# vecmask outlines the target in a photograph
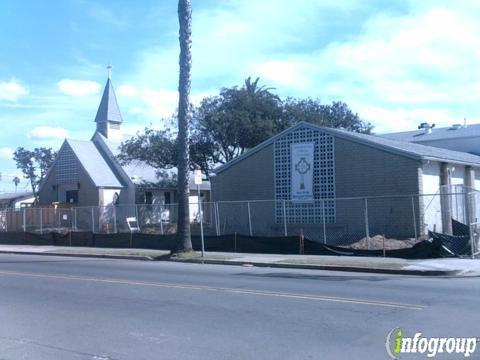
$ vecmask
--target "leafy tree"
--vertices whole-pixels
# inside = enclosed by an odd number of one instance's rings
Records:
[[[176,134],[169,129],[161,130],[156,130],[149,128],[145,128],[142,132],[138,132],[135,136],[123,142],[120,147],[120,153],[117,157],[121,164],[125,165],[130,163],[143,162],[157,169],[169,169],[177,167],[177,143]],[[207,139],[202,138],[202,134],[196,133],[192,133],[189,140],[189,150],[190,154],[189,169],[194,170],[198,165],[204,173],[208,174],[211,167],[210,159],[217,159],[217,154]],[[158,172],[163,175],[165,172]]]
[[[339,128],[362,133],[370,133],[372,125],[362,119],[343,102],[334,102],[330,104],[322,104],[319,100],[286,98],[283,102],[270,88],[259,85],[259,79],[247,78],[241,87],[222,88],[219,95],[207,97],[193,111],[190,126],[189,152],[189,167],[192,171],[197,165],[208,176],[216,165],[226,163],[279,132],[302,121],[313,123],[325,127]],[[169,130],[162,131],[146,130],[123,144],[120,159],[125,162],[141,160],[157,168],[169,168],[177,166],[177,140],[175,134]]]
[[[190,107],[189,97],[191,85],[191,29],[192,15],[191,0],[179,0],[178,5],[179,33],[180,54],[179,59],[180,70],[179,75],[179,95],[178,118],[177,152],[178,176],[177,186],[178,202],[177,241],[177,250],[187,252],[193,250],[192,246],[190,225],[189,202],[189,148],[188,125],[188,119]]]
[[[32,151],[19,146],[14,153],[13,159],[15,160],[18,169],[22,171],[25,179],[29,180],[36,204],[38,201],[38,187],[45,177],[48,170],[53,164],[56,154],[51,148],[39,147],[41,148],[36,148]]]
[[[340,128],[351,131],[369,134],[373,127],[370,123],[363,121],[357,114],[352,112],[344,102],[333,102],[331,105],[327,104],[325,105],[320,103],[319,100],[314,100],[309,98],[305,99],[300,99],[288,98],[284,103],[283,108],[284,112],[283,114],[286,127],[292,126],[301,121],[309,122],[323,127]]]
[[[201,140],[204,155],[203,159],[197,159],[199,163],[225,163],[242,154],[248,149],[269,138],[281,129],[281,118],[282,110],[280,98],[269,88],[258,85],[259,78],[253,81],[248,77],[241,88],[235,87],[222,89],[218,96],[208,97],[204,99],[194,113],[193,126],[196,139]]]
[[[119,161],[123,164],[127,164],[131,162],[141,161],[157,169],[168,169],[177,165],[177,148],[174,136],[169,129],[163,130],[155,130],[150,128],[146,128],[141,132],[137,133],[134,137],[122,143],[120,147],[120,153],[118,156]]]

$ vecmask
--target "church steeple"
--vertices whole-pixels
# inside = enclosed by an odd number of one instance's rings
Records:
[[[120,126],[123,121],[111,80],[111,68],[110,64],[107,68],[108,70],[108,78],[97,113],[95,119],[97,126],[97,131],[107,138],[114,138],[121,137],[120,130]]]

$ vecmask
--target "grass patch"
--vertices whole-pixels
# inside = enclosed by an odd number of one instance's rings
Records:
[[[284,260],[278,261],[275,263],[279,264],[283,263],[287,264],[300,265],[308,265],[331,266],[359,267],[366,268],[391,269],[398,270],[402,270],[405,264],[397,262],[387,262],[365,261],[341,261],[343,260],[330,261],[323,259],[286,259]]]

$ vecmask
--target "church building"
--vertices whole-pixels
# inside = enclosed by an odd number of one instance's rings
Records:
[[[136,162],[125,166],[120,164],[117,158],[120,145],[123,139],[121,126],[124,122],[118,104],[112,82],[109,76],[95,119],[96,127],[92,140],[78,140],[66,139],[60,149],[53,165],[49,170],[39,190],[39,197],[40,205],[63,204],[69,204],[73,206],[107,206],[113,204],[118,205],[149,204],[168,205],[176,202],[176,169],[169,169],[160,171],[142,162]],[[210,190],[210,182],[204,181],[200,188],[202,198],[208,202]],[[197,203],[197,187],[191,179],[191,202]]]

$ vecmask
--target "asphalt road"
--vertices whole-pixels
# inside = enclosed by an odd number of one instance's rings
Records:
[[[19,255],[0,255],[0,359],[136,359],[386,359],[385,340],[390,329],[401,326],[409,335],[421,330],[426,336],[480,336],[480,278],[425,278],[349,273],[170,263]],[[480,348],[474,358],[480,357]]]

